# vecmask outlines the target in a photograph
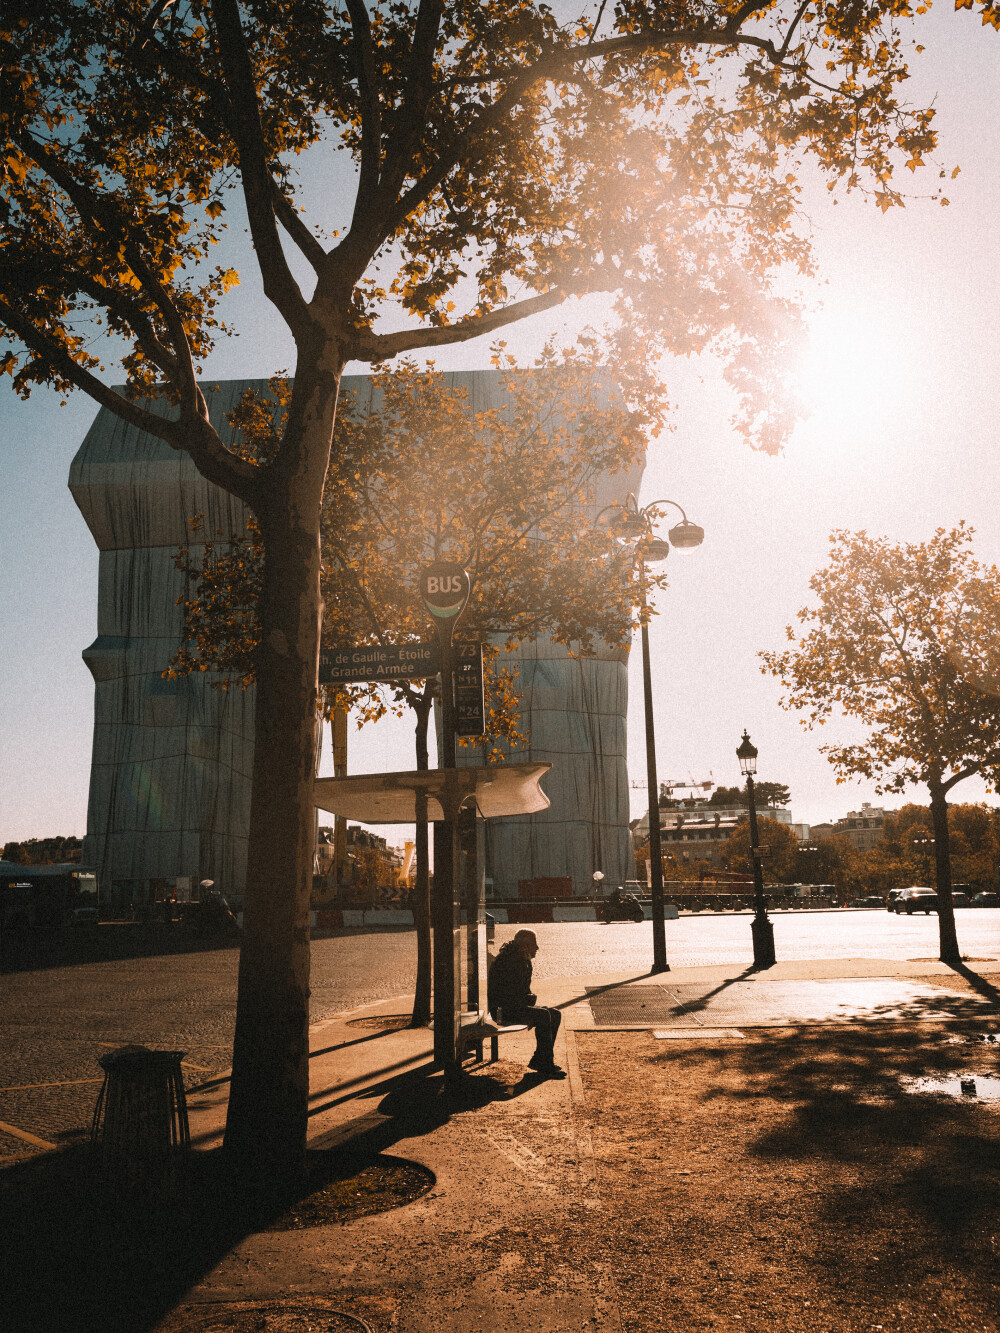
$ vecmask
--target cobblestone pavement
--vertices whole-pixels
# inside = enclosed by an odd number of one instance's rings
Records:
[[[190,1086],[228,1067],[234,1022],[238,949],[232,948],[103,962],[9,974],[3,978],[5,1024],[0,1039],[0,1157],[23,1153],[32,1145],[3,1131],[6,1124],[47,1143],[61,1143],[87,1133],[103,1075],[96,1058],[111,1048],[129,1042],[185,1051],[185,1077]],[[937,955],[937,917],[896,917],[879,911],[774,914],[776,953],[784,961],[842,957],[933,958]],[[415,962],[415,940],[412,931],[348,934],[314,942],[311,1011],[314,1022],[353,1006],[410,992]],[[535,967],[539,979],[647,969],[652,952],[650,923],[537,925],[540,948]],[[667,923],[668,957],[674,967],[751,961],[750,916],[705,914]],[[967,910],[958,914],[959,941],[968,957],[997,957],[1000,952],[1000,910]],[[497,946],[515,934],[516,926],[497,926]]]
[[[61,1144],[87,1133],[103,1077],[97,1057],[126,1042],[185,1051],[184,1069],[187,1086],[205,1080],[229,1066],[235,1010],[238,948],[128,959],[10,974],[3,978],[5,1020],[0,1038],[0,1122],[49,1143]],[[311,1011],[314,1022],[353,1006],[410,990],[416,949],[411,932],[373,934],[314,941]],[[0,1156],[23,1153],[32,1145],[0,1128]]]

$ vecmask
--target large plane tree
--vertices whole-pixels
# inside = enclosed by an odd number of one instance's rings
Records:
[[[738,393],[738,424],[760,448],[777,451],[791,421],[776,386],[794,314],[771,290],[779,269],[810,267],[809,247],[795,216],[801,169],[808,158],[832,182],[869,189],[882,208],[898,200],[893,170],[918,165],[934,150],[933,110],[903,104],[912,5],[894,0],[839,4],[697,0],[583,0],[551,6],[532,0],[89,0],[9,0],[0,19],[0,203],[3,231],[0,320],[12,343],[1,365],[22,395],[38,384],[81,389],[124,421],[188,453],[205,477],[243,500],[256,515],[267,560],[261,595],[252,816],[227,1151],[251,1175],[282,1174],[303,1160],[308,1098],[308,913],[313,827],[311,791],[321,605],[320,511],[343,367],[466,341],[580,297],[607,294],[609,357],[619,362],[714,349]],[[248,227],[264,292],[295,341],[294,388],[279,449],[267,461],[236,456],[212,427],[197,372],[225,327],[225,292],[239,279],[218,243],[228,223]],[[306,188],[332,152],[354,163],[321,193]]]

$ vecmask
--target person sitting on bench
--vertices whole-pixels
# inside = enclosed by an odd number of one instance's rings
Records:
[[[502,946],[490,969],[488,979],[488,1006],[490,1013],[497,1022],[509,1025],[526,1024],[535,1030],[536,1049],[528,1065],[544,1077],[563,1078],[566,1072],[554,1063],[553,1047],[562,1016],[558,1010],[537,1005],[537,998],[531,991],[532,961],[538,950],[537,938],[531,930],[519,930],[512,940]]]

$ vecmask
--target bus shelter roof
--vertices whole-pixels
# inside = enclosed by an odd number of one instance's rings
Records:
[[[314,781],[314,802],[317,807],[332,814],[366,823],[414,823],[416,816],[416,792],[422,789],[428,794],[428,820],[439,821],[445,818],[441,799],[449,782],[453,783],[455,799],[459,805],[474,797],[479,814],[485,818],[530,814],[549,808],[550,801],[540,787],[540,778],[553,766],[547,762],[538,762],[374,774],[354,775],[337,778],[319,778]]]

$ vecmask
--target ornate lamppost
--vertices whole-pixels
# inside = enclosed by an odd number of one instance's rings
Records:
[[[750,845],[754,884],[754,918],[751,925],[755,970],[762,970],[773,966],[776,961],[774,945],[773,926],[767,915],[763,889],[763,878],[756,817],[753,775],[756,771],[756,762],[758,753],[745,729],[740,746],[736,751],[742,772],[747,781]]]
[[[680,554],[688,554],[703,542],[704,529],[688,520],[685,511],[677,502],[662,499],[639,509],[635,495],[630,492],[624,504],[616,503],[605,508],[597,517],[597,522],[612,527],[618,541],[632,549],[639,573],[641,606],[641,629],[648,798],[649,841],[653,943],[652,974],[670,971],[666,954],[663,879],[658,796],[648,623],[646,565],[664,560],[672,548]],[[667,538],[657,537],[654,526],[663,505],[675,508],[681,513],[681,522],[670,529]]]

